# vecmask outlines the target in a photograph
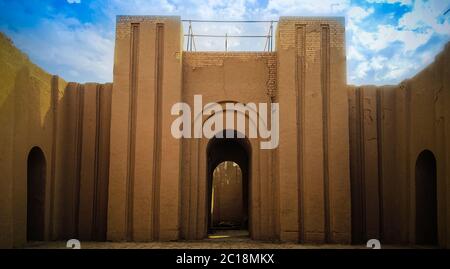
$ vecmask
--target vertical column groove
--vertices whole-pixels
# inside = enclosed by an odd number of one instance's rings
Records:
[[[52,129],[52,139],[51,162],[51,171],[50,194],[50,210],[49,214],[50,218],[49,233],[49,240],[53,240],[54,218],[53,213],[54,215],[55,183],[55,172],[56,152],[57,142],[56,144],[57,136],[57,131],[58,115],[57,111],[58,103],[58,86],[59,76],[52,76],[52,82],[51,87],[52,93],[52,110],[53,114]]]
[[[73,224],[74,230],[74,236],[79,238],[79,224],[80,202],[80,192],[81,170],[82,147],[83,133],[83,127],[84,105],[84,86],[79,84],[78,83],[77,90],[77,96],[76,100],[77,108],[76,131],[75,142],[75,167],[74,194],[74,203],[73,214],[74,220]]]
[[[156,26],[155,55],[155,87],[154,122],[155,122],[154,135],[153,169],[153,202],[152,206],[153,218],[152,217],[153,225],[153,232],[152,236],[153,240],[159,240],[159,235],[160,205],[160,182],[161,142],[162,114],[162,91],[163,69],[164,52],[163,48],[164,44],[164,25],[161,23],[157,23]]]
[[[360,192],[361,216],[362,220],[361,225],[361,239],[364,240],[366,239],[366,200],[365,167],[365,141],[364,118],[364,92],[363,88],[357,88],[356,92],[357,100],[356,105],[357,103],[357,116],[359,132],[359,138],[358,136],[359,146],[359,161],[358,165],[360,166],[359,180]]]
[[[100,146],[99,148],[100,140],[100,93],[101,89],[99,84],[96,87],[96,109],[95,132],[95,141],[94,164],[94,176],[93,193],[92,220],[91,239],[96,240],[98,233],[97,234],[98,221],[97,216],[98,218],[98,202],[99,180],[99,154]]]
[[[328,147],[329,139],[328,135],[329,127],[329,81],[330,71],[329,67],[330,63],[329,54],[330,47],[329,32],[329,25],[321,25],[321,78],[322,99],[323,133],[323,169],[324,191],[324,216],[325,238],[325,242],[330,242],[330,210],[329,187],[329,164]]]
[[[304,205],[303,162],[303,138],[304,110],[304,99],[305,77],[305,25],[296,25],[296,46],[297,50],[296,61],[296,107],[297,143],[297,167],[298,203],[298,224],[299,242],[304,242]]]
[[[384,220],[383,188],[383,153],[382,149],[383,135],[383,130],[382,119],[383,115],[382,104],[383,99],[382,96],[382,89],[378,88],[376,92],[377,94],[377,123],[377,140],[378,174],[378,185],[379,191],[378,189],[379,215],[379,235],[380,239],[383,239],[384,233],[384,228],[383,226]]]
[[[139,43],[139,24],[135,23],[131,23],[131,42],[130,46],[131,50],[130,65],[130,69],[129,112],[129,119],[128,152],[128,160],[127,183],[127,190],[126,199],[127,203],[126,214],[126,234],[127,240],[133,240],[133,236],[132,232],[133,228],[133,210],[134,206],[133,202],[134,190],[134,179],[135,157],[136,116],[137,108],[137,79],[138,65]]]
[[[411,95],[410,90],[409,83],[408,81],[401,86],[405,92],[405,102],[406,132],[406,168],[407,190],[407,201],[408,209],[407,207],[408,228],[407,230],[409,243],[410,242],[414,244],[416,240],[415,235],[415,214],[413,206],[416,203],[411,200],[415,197],[412,191],[412,187],[416,188],[413,180],[416,178],[411,178],[411,125]],[[414,238],[414,240],[411,239]]]
[[[197,150],[195,166],[195,175],[194,179],[196,183],[195,187],[195,191],[196,191],[194,195],[195,199],[194,208],[196,213],[194,219],[193,217],[195,230],[194,236],[195,234],[195,239],[199,239],[199,223],[200,209],[200,184],[199,180],[200,176],[199,174],[200,166],[200,156],[201,152],[200,143],[199,139],[195,139],[196,146]]]

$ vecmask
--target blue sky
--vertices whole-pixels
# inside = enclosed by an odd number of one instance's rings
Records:
[[[450,7],[450,0],[369,0],[365,1],[335,0],[308,1],[296,0],[277,1],[273,0],[100,0],[28,0],[24,1],[0,0],[0,30],[8,35],[19,49],[28,54],[31,60],[51,73],[61,75],[65,80],[83,82],[92,81],[103,82],[112,81],[112,73],[114,49],[115,15],[178,15],[185,19],[256,20],[277,20],[279,16],[346,16],[347,81],[350,85],[373,84],[380,85],[397,83],[415,74],[432,61],[450,39],[450,12],[444,14]],[[195,24],[194,29],[195,33],[217,33],[260,35],[266,34],[267,25],[217,24]],[[229,50],[263,50],[264,40],[255,41],[230,39]],[[223,40],[197,40],[198,49],[207,50],[223,50]]]

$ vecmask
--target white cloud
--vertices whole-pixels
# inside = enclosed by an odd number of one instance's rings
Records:
[[[259,6],[256,0],[233,0],[229,1],[215,0],[159,0],[111,0],[110,5],[101,7],[111,20],[111,27],[114,27],[115,15],[120,14],[151,15],[180,15],[184,18],[203,19],[216,19],[233,20],[250,19],[267,20],[276,19],[280,16],[295,15],[346,15],[348,39],[347,58],[350,65],[355,67],[348,71],[350,83],[396,83],[419,69],[422,63],[428,63],[433,60],[434,53],[416,53],[418,48],[426,44],[434,33],[449,34],[448,20],[440,24],[437,19],[440,10],[444,9],[444,1],[400,0],[369,0],[370,3],[381,3],[406,5],[411,6],[412,10],[404,15],[397,24],[380,24],[373,28],[367,27],[375,11],[375,5],[362,7],[356,4],[352,4],[350,0],[332,0],[316,1],[294,0],[268,0],[267,6],[263,7]],[[195,33],[200,34],[265,34],[267,30],[267,25],[255,25],[197,23],[193,25]],[[228,50],[251,50],[263,48],[265,40],[243,39],[232,39],[228,41]],[[196,38],[197,50],[224,50],[224,39]],[[101,60],[104,66],[108,65],[107,60]],[[393,14],[385,14],[391,17],[391,21],[395,19]],[[184,27],[186,32],[187,23]]]
[[[348,19],[354,22],[359,22],[374,12],[374,10],[373,8],[365,9],[361,7],[357,6],[353,6],[355,7],[351,7],[347,12]]]
[[[428,64],[432,62],[434,58],[434,53],[432,51],[428,50],[424,52],[419,56],[422,66],[423,65],[424,65]]]
[[[412,74],[410,73],[415,70],[415,65],[413,64],[407,59],[400,56],[393,57],[395,58],[389,60],[384,63],[384,72],[380,72],[378,76],[377,75],[376,80],[381,82],[386,81],[393,81],[398,82],[408,74]]]
[[[431,0],[367,0],[371,4],[360,6],[348,0],[331,0],[317,1],[295,0],[268,0],[267,6],[260,6],[260,2],[255,0],[108,0],[90,1],[88,6],[102,19],[93,25],[62,16],[49,20],[41,20],[33,29],[25,28],[17,32],[12,30],[6,31],[19,47],[29,54],[32,59],[53,73],[60,74],[69,80],[82,81],[112,81],[115,15],[179,15],[184,19],[263,20],[276,20],[281,16],[307,16],[346,15],[346,28],[348,70],[349,82],[362,84],[373,83],[396,83],[431,62],[441,46],[433,46],[431,52],[428,45],[432,36],[436,34],[448,40],[450,32],[448,15],[443,18],[442,13],[449,5],[447,1]],[[193,27],[196,34],[267,34],[268,24],[228,24],[194,23]],[[411,10],[404,14],[396,24],[395,13],[384,14],[387,22],[373,21],[380,13],[377,3],[409,5]],[[263,50],[265,39],[236,39],[230,38],[228,42],[228,50]],[[196,38],[197,50],[224,50],[224,39]],[[81,0],[67,0],[68,3],[81,3]],[[428,49],[418,51],[418,48],[426,44]],[[188,25],[184,24],[185,33]]]
[[[370,32],[366,31],[361,28],[353,27],[353,41],[362,46],[376,52],[389,47],[392,43],[397,42],[401,42],[403,45],[406,52],[413,51],[422,45],[428,42],[434,32],[427,30],[422,32],[402,29],[389,25],[378,25],[376,32]]]
[[[450,34],[450,22],[448,16],[444,18],[443,14],[450,6],[449,2],[444,1],[440,0],[433,0],[427,1],[417,0],[414,4],[412,11],[405,14],[399,21],[399,26],[404,28],[414,30],[419,30],[423,28],[431,28],[435,33],[447,35]],[[440,18],[442,21],[438,22]]]
[[[297,14],[295,15],[304,14],[333,14],[342,12],[346,10],[350,7],[350,0],[327,0],[315,1],[293,0],[278,1],[276,0],[269,0],[266,10],[271,11],[276,11],[281,14],[286,15]]]
[[[410,5],[412,4],[412,0],[366,0],[367,2],[372,3],[384,3],[393,4],[398,3],[402,5]]]
[[[369,64],[372,70],[381,70],[383,69],[385,65],[388,60],[386,57],[380,56],[374,56],[376,57],[372,57]]]
[[[350,83],[361,84],[386,84],[398,83],[404,79],[412,76],[422,68],[433,61],[434,56],[443,47],[433,45],[431,48],[429,42],[434,35],[438,35],[445,40],[450,38],[449,18],[441,16],[443,12],[448,9],[450,3],[443,1],[428,1],[418,0],[413,3],[409,1],[382,1],[374,0],[370,2],[382,3],[392,3],[396,2],[407,5],[411,4],[411,11],[407,12],[398,20],[398,24],[381,24],[373,28],[368,27],[370,11],[359,7],[352,7],[347,12],[347,30],[349,46],[347,50],[350,69],[349,74]],[[426,44],[428,49],[418,49]]]
[[[358,31],[360,27],[359,24],[360,23],[375,11],[374,10],[373,8],[365,9],[361,7],[355,6],[347,10],[346,15],[347,20],[347,24],[346,27],[347,31]]]
[[[358,79],[363,79],[367,76],[367,72],[371,69],[370,68],[368,63],[364,61],[365,62],[361,62],[356,66],[355,70],[352,71],[353,75],[350,77],[355,80]]]
[[[105,82],[112,81],[112,70],[114,54],[114,37],[109,33],[103,31],[102,29],[90,24],[83,24],[72,18],[58,17],[53,20],[44,19],[35,29],[25,29],[21,33],[13,32],[8,32],[8,35],[13,37],[14,42],[20,49],[24,51],[35,61],[49,72],[60,75],[65,79],[72,81],[78,81],[82,82],[91,81]]]
[[[354,46],[350,46],[348,50],[347,51],[347,58],[348,60],[365,61],[366,59],[366,57]]]

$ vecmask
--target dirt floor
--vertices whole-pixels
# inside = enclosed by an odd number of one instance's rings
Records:
[[[366,245],[320,244],[301,244],[276,242],[258,241],[251,240],[246,231],[228,231],[217,231],[209,235],[208,239],[193,241],[152,242],[80,242],[82,249],[367,249]],[[31,249],[62,249],[66,248],[66,241],[55,241],[53,242],[30,242],[24,248]],[[420,248],[416,246],[395,245],[381,245],[381,248],[409,248]]]

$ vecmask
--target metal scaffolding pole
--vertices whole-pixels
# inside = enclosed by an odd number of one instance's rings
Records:
[[[225,51],[228,51],[228,38],[265,38],[266,40],[263,51],[271,52],[273,51],[274,33],[274,23],[279,22],[273,20],[269,21],[263,20],[254,21],[246,20],[238,20],[234,21],[220,20],[181,20],[188,23],[188,33],[183,35],[187,38],[186,51],[196,51],[195,37],[210,38],[224,38]],[[194,34],[193,30],[192,23],[269,23],[269,27],[268,31],[266,35],[230,35],[226,32],[224,35],[206,34]]]

